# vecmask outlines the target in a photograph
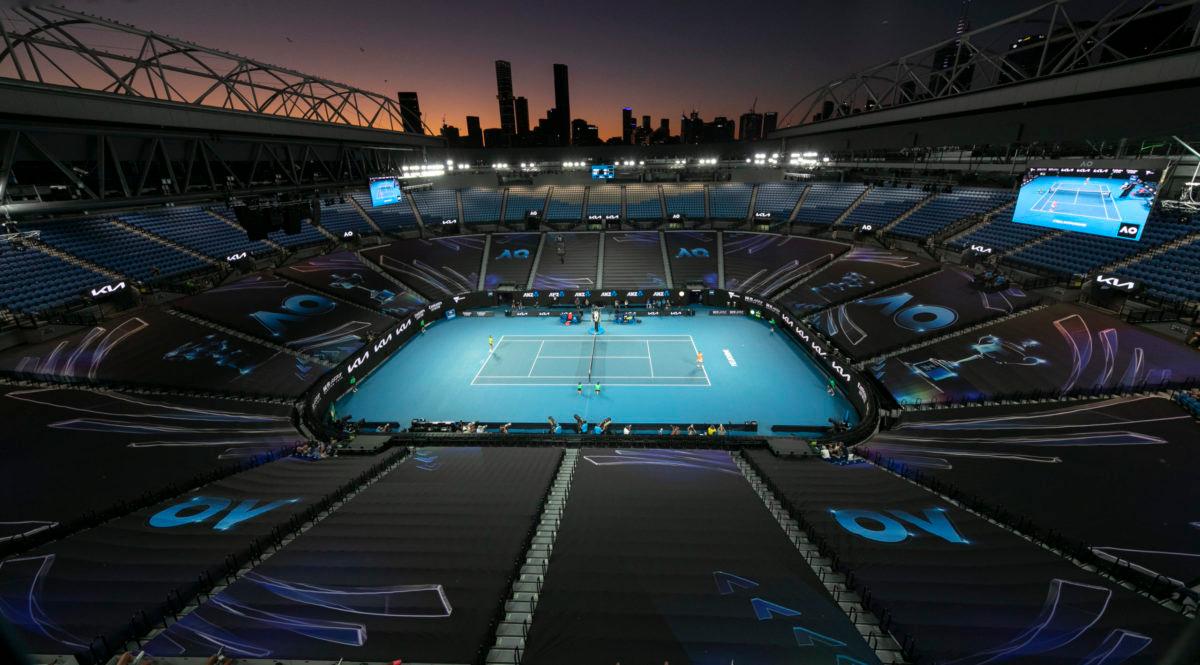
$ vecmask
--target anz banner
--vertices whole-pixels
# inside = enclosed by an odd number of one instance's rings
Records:
[[[422,323],[427,324],[442,317],[444,302],[438,301],[431,303],[382,332],[372,341],[366,344],[319,380],[309,392],[305,400],[310,426],[324,418],[331,404],[342,395],[360,382],[422,329]]]

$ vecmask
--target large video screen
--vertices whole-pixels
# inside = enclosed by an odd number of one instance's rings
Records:
[[[593,165],[591,168],[591,177],[595,180],[612,180],[615,175],[615,167],[612,165]]]
[[[1013,215],[1014,222],[1042,227],[1136,241],[1140,240],[1145,222],[1157,194],[1160,172],[1156,170],[1125,168],[1032,167],[1025,174]]]
[[[394,204],[398,203],[403,200],[403,194],[398,181],[395,177],[381,177],[377,178],[372,178],[369,183],[369,187],[372,205],[376,207]]]

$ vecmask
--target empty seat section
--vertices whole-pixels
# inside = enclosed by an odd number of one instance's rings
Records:
[[[657,185],[630,184],[625,186],[626,206],[626,219],[631,220],[657,220],[662,219],[663,215],[662,203],[660,199],[659,189]],[[703,205],[701,200],[701,211]]]
[[[1168,222],[1160,217],[1151,216],[1147,221],[1140,241],[1136,241],[1069,232],[1021,250],[1006,259],[1012,263],[1039,268],[1060,275],[1085,275],[1105,265],[1117,262],[1159,245],[1165,244],[1182,236],[1195,228],[1191,225]]]
[[[621,209],[621,187],[616,185],[593,186],[589,190],[585,218],[591,220],[594,215],[604,216],[620,215]]]
[[[603,283],[605,288],[663,288],[667,286],[663,268],[663,259],[659,233],[655,231],[641,231],[637,232],[605,234],[604,276]]]
[[[582,219],[583,214],[582,210],[585,188],[580,186],[557,186],[552,188],[546,214],[546,218],[550,221],[578,221]]]
[[[129,231],[104,219],[91,218],[48,224],[39,228],[41,241],[58,249],[143,282],[149,282],[205,268],[210,264],[186,252]]]
[[[497,224],[500,220],[503,195],[502,191],[488,188],[472,187],[460,191],[465,224]]]
[[[456,190],[433,189],[412,191],[411,195],[414,202],[423,219],[427,222],[431,220],[438,221],[445,219],[458,219],[459,215]]]
[[[349,231],[359,235],[377,235],[377,231],[365,220],[357,208],[352,203],[346,203],[322,204],[320,225],[336,237],[341,238],[345,232]]]
[[[547,187],[528,188],[524,187],[513,187],[508,189],[508,195],[504,217],[506,222],[517,222],[525,220],[528,212],[535,211],[542,215],[546,206]]]
[[[890,233],[896,236],[919,240],[935,235],[966,217],[984,214],[1014,200],[1011,191],[988,188],[959,188],[952,192],[936,194],[933,199],[907,217],[891,229]]]
[[[729,183],[709,186],[710,208],[710,218],[717,220],[744,220],[748,217],[752,186],[745,183]]]
[[[841,224],[854,226],[869,224],[879,228],[891,222],[914,206],[929,194],[919,189],[876,187],[866,193],[856,207],[847,215]]]
[[[112,281],[104,275],[32,248],[14,248],[11,243],[0,241],[0,279],[6,287],[0,291],[0,306],[15,312],[34,313],[80,300],[84,289],[108,284]]]
[[[705,201],[705,194],[703,185],[697,184],[661,184],[667,211],[668,219],[675,215],[679,215],[687,219],[702,220],[706,218]]]
[[[789,181],[774,183],[765,183],[758,186],[754,211],[756,215],[760,213],[769,214],[769,219],[760,217],[759,221],[768,222],[774,225],[787,222],[801,197],[805,188],[805,184]]]
[[[832,224],[865,190],[867,186],[857,183],[814,183],[809,185],[809,189],[797,213],[795,222],[826,225]]]
[[[364,190],[350,192],[349,194],[353,199],[366,213],[380,230],[387,232],[396,232],[417,229],[417,222],[407,196],[401,201],[394,204],[376,207],[372,206],[370,193]]]
[[[545,241],[533,283],[534,288],[550,290],[589,289],[595,286],[598,267],[598,255],[600,235],[596,233],[549,233]],[[559,255],[557,240],[560,236],[565,252]]]
[[[1191,243],[1176,247],[1117,270],[1118,274],[1145,282],[1149,295],[1168,300],[1200,301],[1200,284],[1196,278],[1196,267],[1200,265],[1200,240],[1193,240]]]
[[[230,221],[234,215],[222,205],[219,209],[229,216],[223,219],[216,216],[215,212],[200,207],[174,208],[165,208],[151,212],[120,214],[121,220],[158,236],[187,247],[192,250],[218,260],[243,252],[256,256],[269,254],[277,250],[265,242],[249,240],[245,231]]]
[[[1012,218],[1013,212],[1011,207],[997,213],[988,223],[969,234],[951,241],[950,246],[963,250],[972,245],[979,245],[991,248],[995,251],[1007,251],[1048,234],[1050,230],[1040,227],[1015,223]]]

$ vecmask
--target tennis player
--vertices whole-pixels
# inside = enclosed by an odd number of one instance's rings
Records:
[[[697,351],[696,358],[696,364],[698,368],[703,368],[704,359],[702,352]]]
[[[494,350],[494,337],[491,335],[488,336],[489,354],[493,352]]]

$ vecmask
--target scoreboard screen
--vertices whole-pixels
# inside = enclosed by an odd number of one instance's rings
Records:
[[[593,165],[591,168],[591,176],[593,180],[612,180],[615,175],[615,167],[612,165]]]
[[[1028,169],[1023,179],[1013,214],[1013,222],[1067,231],[1084,233],[1134,241],[1140,240],[1145,223],[1157,195],[1161,174],[1158,170],[1114,167],[1086,168],[1041,166]]]
[[[369,187],[372,205],[375,207],[394,204],[403,200],[403,194],[398,181],[395,177],[379,177],[377,178],[371,178],[369,182]]]

